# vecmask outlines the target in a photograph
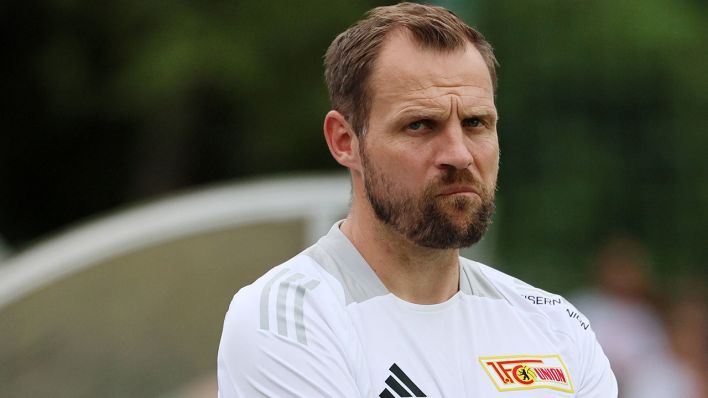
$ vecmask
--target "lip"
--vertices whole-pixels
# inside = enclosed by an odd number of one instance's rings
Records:
[[[477,191],[473,186],[463,185],[456,185],[445,188],[438,196],[447,196],[451,195],[462,194],[468,196],[475,195],[479,195]]]

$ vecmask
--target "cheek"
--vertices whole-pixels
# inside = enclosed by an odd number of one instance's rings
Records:
[[[387,174],[396,174],[404,178],[409,175],[414,175],[418,172],[425,169],[426,160],[430,158],[430,146],[404,140],[380,140],[374,148],[368,147],[368,153],[375,158],[375,164]]]
[[[406,153],[397,153],[386,158],[386,167],[385,172],[393,178],[392,182],[401,187],[412,188],[421,182],[425,180],[427,170],[422,159],[422,154],[413,151]]]
[[[478,160],[477,165],[483,173],[491,178],[496,178],[499,166],[499,147],[496,138],[479,143],[477,154],[475,156]]]
[[[381,151],[376,154],[375,167],[377,172],[385,176],[385,180],[389,185],[383,188],[393,194],[394,192],[401,195],[409,195],[420,192],[425,188],[427,183],[431,181],[435,176],[429,168],[425,167],[425,163],[423,160],[424,155],[414,150],[408,150],[404,151]]]

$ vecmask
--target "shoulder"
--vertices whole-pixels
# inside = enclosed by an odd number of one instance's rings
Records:
[[[281,335],[287,335],[289,329],[296,325],[304,315],[305,308],[320,316],[307,318],[316,320],[329,313],[335,312],[344,307],[344,294],[338,282],[324,271],[320,265],[308,256],[300,254],[271,269],[251,284],[240,289],[233,298],[227,312],[226,321],[233,317],[237,317],[241,328],[267,330]]]
[[[270,396],[318,396],[316,392],[324,389],[343,396],[357,390],[360,383],[358,369],[363,358],[354,338],[344,306],[344,296],[341,286],[330,276],[309,256],[299,255],[282,264],[274,267],[250,285],[239,290],[233,298],[225,317],[218,355],[218,370],[219,388],[222,396],[254,396],[267,390]]]
[[[573,336],[584,333],[590,329],[590,322],[584,315],[577,310],[575,306],[562,296],[531,285],[519,279],[484,264],[476,263],[479,271],[508,303],[520,311],[539,315],[545,318],[550,322],[550,326],[557,331]]]
[[[563,357],[568,360],[573,374],[577,376],[576,392],[583,397],[617,397],[616,382],[607,359],[598,343],[589,321],[577,308],[562,296],[531,285],[519,279],[485,265],[468,260],[467,267],[476,268],[481,278],[485,279],[498,295],[496,298],[504,300],[514,309],[516,313],[529,319],[545,331],[547,337],[556,342]]]

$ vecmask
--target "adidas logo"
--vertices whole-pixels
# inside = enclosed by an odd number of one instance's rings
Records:
[[[282,336],[293,338],[300,344],[307,345],[304,309],[304,298],[307,291],[316,288],[320,282],[316,280],[307,280],[303,274],[292,272],[287,268],[283,268],[268,281],[261,292],[260,309],[260,329],[270,331]]]
[[[389,368],[392,374],[385,381],[388,387],[383,390],[379,395],[380,398],[413,397],[427,397],[420,389],[395,363]]]

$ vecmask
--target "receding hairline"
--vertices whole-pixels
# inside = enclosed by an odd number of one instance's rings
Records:
[[[382,47],[392,35],[407,32],[411,42],[417,44],[420,48],[442,53],[464,50],[470,44],[478,51],[487,67],[493,93],[496,94],[497,82],[496,68],[498,65],[491,45],[480,32],[468,25],[451,11],[439,6],[433,6],[404,2],[396,5],[379,7],[369,10],[362,19],[337,36],[330,45],[325,55],[325,78],[333,109],[341,112],[352,125],[357,135],[365,131],[370,110],[371,78],[380,57]]]
[[[482,52],[474,42],[468,38],[458,46],[442,48],[420,41],[412,31],[403,25],[392,30],[385,35],[382,40],[379,48],[371,66],[370,73],[365,82],[365,91],[372,95],[369,84],[380,69],[380,63],[383,55],[387,48],[390,48],[391,44],[397,37],[407,41],[412,44],[423,52],[442,54],[452,54],[465,52],[469,49],[473,50],[478,57],[480,64],[486,72],[485,74],[488,79],[489,86],[494,94],[495,90],[493,78]]]

